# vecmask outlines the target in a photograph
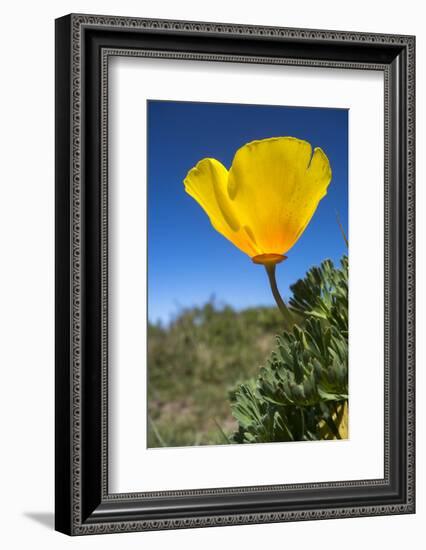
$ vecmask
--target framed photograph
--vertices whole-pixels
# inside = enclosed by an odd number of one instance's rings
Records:
[[[415,38],[407,36],[71,14],[56,22],[56,530],[73,535],[415,513],[414,389],[414,270]]]

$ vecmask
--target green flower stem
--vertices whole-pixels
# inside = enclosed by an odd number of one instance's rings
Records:
[[[290,311],[281,296],[277,286],[276,279],[275,275],[276,263],[265,263],[264,265],[267,273],[272,293],[279,309],[283,315],[286,321],[292,326],[294,323],[293,317]]]

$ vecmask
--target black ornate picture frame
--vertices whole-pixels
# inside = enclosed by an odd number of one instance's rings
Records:
[[[56,20],[56,433],[56,530],[71,535],[78,535],[166,529],[415,513],[414,390],[414,273],[415,37],[407,36],[131,18],[72,14]],[[107,231],[108,167],[107,144],[108,103],[107,87],[108,61],[111,56],[138,56],[157,58],[257,63],[382,71],[384,75],[384,130],[385,288],[384,479],[352,481],[121,494],[108,493],[108,324]]]

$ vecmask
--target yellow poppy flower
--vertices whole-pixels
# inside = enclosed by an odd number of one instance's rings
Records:
[[[292,137],[277,137],[250,142],[240,148],[236,153],[229,171],[216,159],[205,158],[189,171],[184,181],[185,191],[196,200],[207,214],[214,228],[241,250],[252,258],[255,263],[277,263],[283,260],[285,255],[298,240],[312,217],[320,201],[325,195],[331,179],[331,168],[327,157],[320,147],[313,150],[308,142]]]

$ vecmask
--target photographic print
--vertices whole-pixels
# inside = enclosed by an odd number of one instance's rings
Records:
[[[415,513],[414,189],[415,181],[415,36],[91,15],[70,14],[55,21],[55,317],[55,530],[71,535],[81,535]]]
[[[148,119],[148,447],[161,447],[308,441],[348,438],[348,115],[347,109],[162,101],[147,101]]]

